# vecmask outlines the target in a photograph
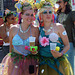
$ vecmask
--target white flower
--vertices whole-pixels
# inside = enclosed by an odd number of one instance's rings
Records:
[[[51,33],[49,36],[50,41],[55,42],[57,42],[59,36],[55,33]]]

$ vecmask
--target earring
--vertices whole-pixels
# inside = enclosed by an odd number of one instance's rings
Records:
[[[21,19],[21,22],[23,22],[23,19]]]
[[[40,20],[41,23],[43,23],[43,20]]]

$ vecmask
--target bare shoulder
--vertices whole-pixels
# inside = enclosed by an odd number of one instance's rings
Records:
[[[19,24],[13,25],[12,23],[10,26],[10,30],[18,29],[19,28]]]
[[[64,28],[64,26],[62,25],[63,24],[57,23],[55,24],[58,29],[59,30],[63,30]]]
[[[0,30],[5,29],[3,28],[5,27],[3,23],[1,26],[0,24]]]
[[[17,25],[11,25],[10,28],[10,32],[14,33],[15,32],[19,29],[19,24],[15,24]]]
[[[32,26],[32,29],[35,31],[39,31],[39,27],[36,27]]]
[[[10,28],[19,28],[19,24],[14,25],[12,24],[11,23]]]

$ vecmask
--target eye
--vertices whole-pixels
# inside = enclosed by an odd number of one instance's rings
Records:
[[[30,15],[33,16],[33,14]]]
[[[44,11],[43,14],[47,14],[47,11]]]
[[[27,13],[24,15],[28,16],[31,14]]]
[[[49,13],[50,14],[53,12],[50,10]]]

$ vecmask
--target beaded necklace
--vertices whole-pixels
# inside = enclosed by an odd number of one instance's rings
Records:
[[[47,30],[43,28],[43,31],[48,32],[50,32],[52,28],[53,27],[51,27]]]
[[[26,29],[28,30],[23,31],[21,27],[21,24],[20,26],[20,31],[21,33],[25,33],[28,32],[28,31],[30,27],[30,24],[29,27]]]
[[[48,32],[50,32],[51,31],[53,27],[50,27],[50,28],[46,30],[47,29],[43,28],[43,31]],[[53,25],[52,23],[51,26]]]

